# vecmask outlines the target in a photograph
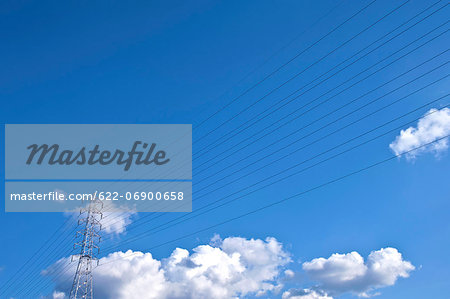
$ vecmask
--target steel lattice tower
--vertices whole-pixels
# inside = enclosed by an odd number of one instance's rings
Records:
[[[77,267],[72,286],[70,295],[70,299],[86,298],[93,299],[93,277],[92,272],[94,265],[94,261],[97,265],[98,261],[94,251],[99,251],[98,242],[100,242],[100,237],[99,233],[101,229],[101,225],[100,221],[102,218],[102,202],[94,199],[88,206],[80,211],[80,218],[78,221],[78,225],[84,228],[76,233],[76,238],[81,241],[74,243],[74,248],[79,247],[81,248],[79,255],[71,257],[72,259],[77,258],[78,262]]]

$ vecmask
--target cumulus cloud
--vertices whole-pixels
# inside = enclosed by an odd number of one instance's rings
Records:
[[[400,135],[389,145],[391,149],[396,155],[401,154],[444,137],[450,134],[450,108],[444,108],[440,110],[432,109],[423,116],[418,122],[417,127],[410,127],[405,130],[401,130]],[[448,148],[449,138],[444,138],[432,144],[413,151],[406,154],[406,158],[411,160],[421,153],[430,152],[438,155]]]
[[[151,253],[132,251],[112,253],[100,260],[100,267],[94,269],[94,292],[97,298],[103,299],[142,298],[148,299],[157,298],[167,299],[196,298],[213,299],[243,298],[247,296],[270,296],[282,293],[282,299],[332,299],[348,293],[362,297],[368,297],[377,295],[376,291],[381,288],[394,285],[399,278],[407,278],[415,268],[410,262],[404,260],[401,253],[397,249],[388,247],[370,253],[366,260],[357,252],[342,254],[334,254],[327,258],[315,258],[302,264],[302,272],[310,279],[309,284],[298,288],[291,288],[282,292],[286,284],[293,286],[301,281],[294,282],[294,277],[298,277],[296,273],[287,267],[291,262],[291,256],[275,238],[257,239],[247,239],[239,237],[230,237],[223,239],[216,234],[208,244],[195,247],[191,252],[177,247],[168,258],[159,260],[154,258]],[[42,272],[52,278],[56,285],[55,292],[46,298],[60,299],[66,298],[71,287],[72,277],[77,263],[70,263],[70,258],[63,258]],[[64,269],[68,266],[70,270],[58,275],[60,269]],[[307,282],[302,278],[302,285]]]
[[[248,295],[263,295],[267,293],[280,291],[282,286],[279,279],[283,269],[291,260],[289,254],[283,249],[281,244],[274,238],[261,239],[246,239],[238,237],[230,237],[222,240],[215,237],[214,245],[202,245],[193,249],[192,254],[188,250],[176,248],[168,258],[161,260],[154,259],[151,253],[146,253],[129,251],[112,253],[100,260],[100,266],[94,270],[95,280],[95,293],[97,298],[125,298],[129,299],[140,298],[213,298],[217,299],[242,297]],[[75,263],[71,263],[72,271],[67,271],[65,276],[54,276],[58,297],[63,292],[67,293],[70,288],[71,278],[75,269]],[[51,276],[51,275],[69,263],[68,257],[60,260],[42,273]]]
[[[334,254],[327,258],[317,258],[307,262],[303,263],[302,268],[310,278],[319,284],[314,288],[330,296],[336,296],[345,293],[352,293],[362,297],[368,297],[374,295],[371,292],[379,288],[394,285],[398,278],[402,277],[406,278],[415,268],[410,262],[403,260],[402,254],[396,248],[386,248],[371,252],[366,262],[359,253],[355,252],[344,254]]]

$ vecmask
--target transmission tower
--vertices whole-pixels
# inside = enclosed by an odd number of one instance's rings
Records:
[[[102,209],[102,202],[95,199],[89,203],[87,207],[80,210],[80,218],[78,221],[78,225],[83,228],[76,233],[76,239],[80,240],[74,244],[74,248],[80,247],[80,255],[72,256],[72,260],[78,260],[77,267],[70,294],[70,299],[76,299],[80,298],[91,299],[93,298],[93,277],[92,272],[94,264],[98,265],[98,260],[95,254],[95,251],[99,252],[98,242],[101,240],[99,233],[101,229]]]

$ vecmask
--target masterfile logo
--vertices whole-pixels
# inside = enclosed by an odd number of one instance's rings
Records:
[[[97,143],[92,150],[86,150],[86,147],[83,147],[77,152],[67,149],[60,151],[60,146],[57,144],[50,145],[46,144],[39,145],[33,144],[26,148],[30,150],[30,154],[26,162],[29,165],[34,162],[39,165],[46,161],[49,165],[53,165],[57,164],[62,165],[70,165],[74,163],[78,165],[82,165],[86,164],[91,165],[98,164],[103,165],[107,165],[115,162],[119,165],[124,165],[124,170],[128,172],[133,162],[137,165],[148,165],[152,163],[156,165],[165,165],[170,159],[166,158],[166,152],[162,150],[157,151],[153,156],[156,146],[155,142],[149,146],[147,142],[135,141],[131,150],[127,152],[117,149],[112,152],[108,150],[99,151],[100,146]],[[142,151],[138,150],[141,145]]]
[[[139,211],[191,211],[192,165],[192,140],[191,125],[128,124],[124,125],[110,124],[79,125],[73,124],[6,124],[5,129],[5,189],[6,195],[5,208],[6,212],[23,211],[65,211],[75,209],[89,200],[95,199],[112,201],[116,204]]]

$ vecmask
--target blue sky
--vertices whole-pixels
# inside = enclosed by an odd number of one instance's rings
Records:
[[[337,1],[180,1],[92,2],[4,1],[0,4],[1,67],[0,74],[1,119],[3,123],[193,123],[193,154],[218,139],[238,131],[246,121],[436,2],[413,0],[305,72],[207,136],[203,136],[401,4],[403,2],[378,0],[353,19],[202,125],[197,125],[370,2],[346,0],[342,2],[314,27],[309,27],[336,5]],[[356,251],[366,258],[371,251],[387,247],[397,248],[416,268],[408,278],[398,280],[394,286],[381,289],[379,298],[444,298],[449,291],[450,261],[448,257],[450,225],[448,217],[450,187],[448,180],[450,160],[445,150],[438,155],[426,152],[413,159],[399,158],[363,173],[260,212],[213,229],[151,250],[157,260],[166,257],[177,247],[189,249],[208,242],[214,235],[261,239],[274,236],[293,256],[290,268],[300,272],[303,262],[337,253]],[[448,46],[448,35],[443,34],[321,106],[228,158],[216,163],[202,173],[200,165],[214,156],[246,144],[246,140],[263,128],[280,124],[285,115],[336,86],[447,21],[448,8],[444,8],[424,21],[309,92],[231,139],[193,160],[194,203],[193,210],[275,173],[447,94],[449,79],[444,79],[350,127],[260,171],[255,171],[261,163],[245,170],[250,174],[228,185],[238,174],[214,184],[225,187],[196,201],[202,187],[247,164],[232,166],[213,179],[208,176],[334,109],[446,50]],[[364,146],[202,216],[117,249],[144,250],[308,189],[393,155],[389,146],[400,133],[398,129]],[[0,213],[0,230],[3,245],[0,249],[0,284],[6,282],[67,218],[59,213]],[[255,161],[341,115],[441,65],[442,67],[283,152],[279,156],[301,146],[445,76],[448,72],[448,53],[444,53],[352,105],[251,158]],[[362,140],[401,126],[405,129],[418,123],[405,124],[421,117],[431,108],[440,109],[449,103],[447,97],[412,113],[406,117],[383,128]],[[171,214],[116,237],[101,246],[110,246],[180,215]],[[443,26],[371,70],[376,70],[448,29]],[[64,256],[54,255],[43,268],[29,269],[36,281],[49,281],[37,273]],[[446,3],[440,3],[416,19],[420,19]],[[292,287],[310,287],[304,279]],[[65,245],[69,251],[72,245],[69,239]],[[276,156],[260,162],[265,163],[275,160]],[[338,298],[353,298],[349,293]],[[50,286],[42,292],[51,293]],[[139,213],[133,219],[146,216]]]

